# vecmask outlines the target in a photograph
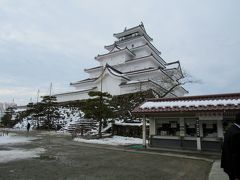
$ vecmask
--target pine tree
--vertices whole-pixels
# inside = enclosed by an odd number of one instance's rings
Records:
[[[44,125],[46,128],[53,128],[54,124],[54,119],[58,118],[59,116],[57,103],[56,102],[57,100],[55,96],[44,96],[41,98],[43,98],[41,102],[35,105],[35,116],[38,117],[45,116],[45,120]]]
[[[95,91],[91,91],[87,94],[90,96],[90,99],[86,100],[82,109],[85,114],[86,119],[87,118],[91,118],[97,120],[99,123],[98,135],[100,139],[102,136],[102,130],[103,120],[106,120],[111,117],[113,113],[109,103],[111,100],[112,96],[106,92]]]
[[[13,126],[13,122],[11,121],[14,111],[13,107],[8,107],[6,110],[4,115],[1,120],[3,121],[1,122],[3,126],[8,127],[9,127]]]

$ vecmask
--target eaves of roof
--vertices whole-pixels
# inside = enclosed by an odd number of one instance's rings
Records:
[[[174,61],[176,62],[167,63],[166,65],[166,69],[163,70],[166,71],[170,71],[174,69],[176,69],[177,70],[178,68],[181,74],[181,76],[178,80],[184,77],[182,70],[181,65],[179,61]],[[176,68],[167,68],[168,65],[172,65],[173,64],[178,64],[178,67]]]
[[[127,78],[125,74],[126,73],[123,73],[118,70],[107,64],[106,65],[106,69],[108,69],[109,73],[110,73],[115,76],[126,79],[127,80],[129,80],[128,76]],[[115,71],[117,73],[113,73],[111,70]]]
[[[100,58],[106,56],[118,53],[125,51],[132,55],[133,56],[134,56],[136,55],[132,52],[126,47],[127,48],[122,49],[118,51],[113,51],[105,54],[99,55],[95,57],[96,60],[100,60]]]
[[[84,69],[85,72],[95,70],[101,68],[103,68],[103,66],[99,66],[95,67],[86,69]]]
[[[131,50],[135,50],[140,48],[147,47],[151,49],[154,53],[156,56],[160,58],[162,62],[160,62],[160,61],[156,59],[163,67],[165,67],[165,63],[166,63],[156,51],[155,49],[151,47],[152,46],[148,44],[150,43],[146,43],[146,44],[132,48]]]
[[[75,94],[83,92],[86,92],[97,88],[98,87],[94,87],[92,88],[87,89],[76,91],[68,92],[55,94],[52,96],[57,96],[69,94]]]
[[[126,42],[130,40],[132,40],[140,38],[144,38],[152,49],[154,49],[154,50],[157,54],[161,54],[161,52],[149,41],[148,41],[144,35],[137,35],[139,36],[132,37],[132,38],[120,41],[117,41],[113,42],[115,43],[107,46],[104,46],[105,49],[109,50],[110,49],[111,50],[114,46],[114,44],[115,44],[119,45]]]
[[[160,68],[156,68],[148,67],[150,68],[145,69],[147,68],[138,70],[125,72],[124,73],[128,75],[132,75],[144,73],[149,72],[160,70]]]
[[[79,81],[72,83],[69,84],[71,85],[82,84],[86,83],[93,82],[97,81],[104,73],[106,70],[107,69],[112,69],[107,71],[110,73],[111,73],[111,75],[118,77],[123,78],[127,80],[129,80],[128,76],[127,78],[125,74],[119,71],[111,66],[107,64],[106,65],[102,72],[98,77],[94,78],[89,78]],[[113,71],[117,73],[115,73],[111,72]]]
[[[136,84],[145,83],[151,83],[155,85],[156,86],[160,87],[162,90],[167,91],[165,88],[153,81],[149,79],[148,80],[144,80],[140,81],[137,82],[137,81],[134,83],[129,83],[131,84],[125,83],[121,83],[120,86],[124,86]]]
[[[159,68],[152,69],[148,68],[150,69],[145,69],[133,71],[125,72],[125,74],[130,75],[138,74],[148,72],[155,71],[159,70],[164,74],[170,79],[173,81],[175,81],[171,78],[173,77],[171,77],[165,72],[164,71],[162,68],[158,67]]]
[[[85,83],[93,82],[98,78],[89,78],[79,81],[71,83],[69,84],[72,85]]]

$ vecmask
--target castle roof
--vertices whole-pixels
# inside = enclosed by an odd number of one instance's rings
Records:
[[[98,77],[94,78],[89,78],[79,81],[71,83],[69,84],[71,85],[82,84],[87,83],[94,82],[98,80],[103,76],[106,71],[107,71],[112,75],[116,77],[121,78],[128,80],[129,80],[128,76],[124,73],[123,73],[120,71],[114,68],[108,64],[107,63],[103,70],[101,74]]]
[[[134,37],[134,35],[145,35],[147,40],[150,41],[154,40],[146,33],[146,32],[145,28],[143,24],[140,24],[140,25],[127,29],[126,27],[123,32],[118,33],[114,33],[113,36],[119,39],[123,38],[122,39],[123,41],[126,37],[127,39],[129,35],[129,37]]]
[[[92,71],[102,68],[104,67],[102,66],[98,66],[96,67],[84,69],[85,72]]]
[[[156,48],[154,46],[150,41],[148,41],[145,35],[140,35],[136,36],[130,39],[132,40],[136,39],[141,38],[145,39],[149,45],[149,47],[150,45],[153,50],[154,48],[154,50],[157,54],[161,54],[161,52]],[[104,48],[110,51],[111,51],[111,50],[114,46],[115,44],[119,46],[124,43],[129,41],[129,39],[127,39],[120,41],[116,41],[112,44],[110,45],[104,46]]]
[[[119,49],[118,51],[112,51],[108,53],[96,56],[95,58],[96,60],[100,60],[104,57],[106,57],[110,55],[116,54],[123,53],[123,52],[133,56],[134,56],[136,55],[132,52],[127,48],[127,47],[123,49]]]
[[[169,72],[176,70],[177,71],[181,73],[179,74],[175,74],[177,73],[173,72],[173,75],[179,75],[178,79],[177,77],[178,80],[184,77],[181,67],[180,62],[178,61],[174,61],[176,62],[173,62],[165,64],[166,66],[167,67],[163,70],[168,73]]]

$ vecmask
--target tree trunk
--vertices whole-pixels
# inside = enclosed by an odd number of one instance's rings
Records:
[[[98,134],[99,138],[102,138],[102,119],[99,119],[99,125]]]

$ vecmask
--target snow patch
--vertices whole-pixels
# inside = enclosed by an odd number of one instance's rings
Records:
[[[97,144],[114,145],[125,145],[138,144],[142,144],[142,142],[143,140],[139,138],[128,137],[118,136],[114,136],[111,138],[95,139],[89,139],[75,138],[74,141],[88,143]]]
[[[147,108],[155,108],[164,107],[168,107],[179,106],[177,107],[185,106],[187,107],[192,106],[201,106],[214,105],[214,106],[222,104],[223,105],[233,104],[236,105],[240,104],[240,99],[232,99],[224,100],[226,99],[223,99],[219,100],[201,100],[183,101],[172,101],[154,102],[147,102],[143,104],[140,108],[142,109]]]
[[[0,136],[0,145],[11,144],[27,143],[32,142],[30,141],[36,139],[37,138],[27,137],[14,136],[10,134],[8,135],[10,136]]]
[[[45,149],[43,148],[37,148],[28,150],[21,149],[5,150],[1,150],[0,153],[0,163],[4,163],[12,161],[20,160],[25,159],[36,157],[37,157],[41,156],[39,155],[45,152]]]

